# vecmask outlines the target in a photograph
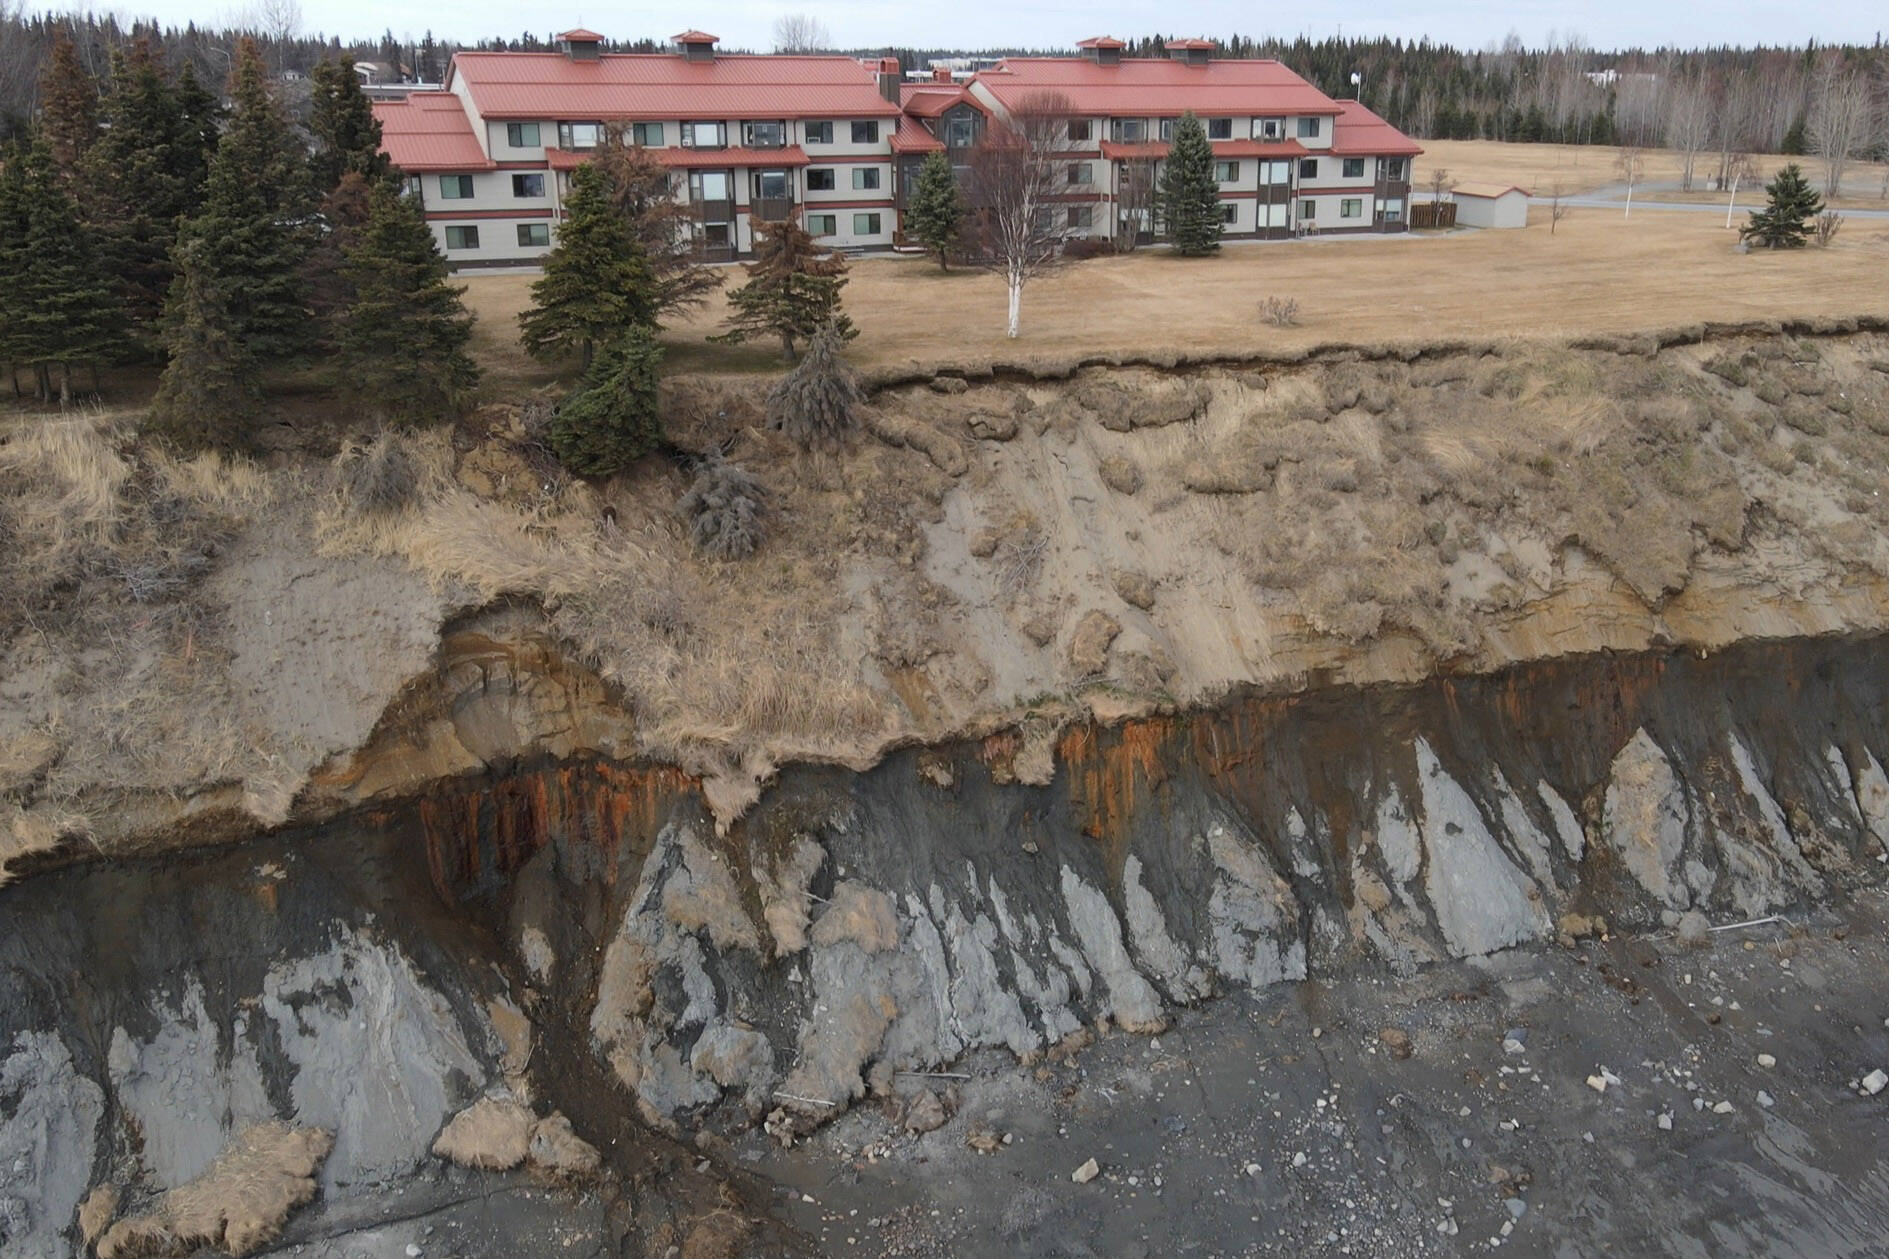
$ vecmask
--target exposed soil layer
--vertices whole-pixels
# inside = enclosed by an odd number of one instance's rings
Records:
[[[68,866],[0,891],[0,1227],[8,1255],[72,1254],[83,1200],[100,1184],[119,1191],[106,1216],[162,1218],[208,1176],[266,1174],[239,1164],[268,1123],[323,1136],[313,1204],[244,1229],[333,1256],[384,1245],[466,1255],[833,1253],[904,1245],[909,1253],[1120,1253],[1184,1243],[1199,1253],[1454,1253],[1497,1236],[1511,1196],[1526,1205],[1508,1244],[1553,1254],[1548,1238],[1593,1237],[1590,1253],[1747,1253],[1864,1254],[1882,1219],[1884,1184],[1861,1144],[1868,1120],[1844,1089],[1883,1053],[1871,968],[1884,954],[1874,895],[1889,827],[1889,638],[1572,658],[1470,677],[1235,697],[1211,711],[1021,732],[897,752],[867,770],[792,766],[734,824],[717,830],[699,778],[629,763],[508,764],[440,782],[420,800],[232,848]],[[1788,984],[1725,936],[1693,962],[1665,938],[1779,910],[1822,923]],[[1652,1202],[1709,1151],[1717,1159],[1696,1210],[1659,1217]],[[1742,1060],[1765,1029],[1785,1045],[1767,1108]],[[817,1199],[772,1214],[762,1180],[798,1187]],[[1687,1079],[1735,1114],[1691,1109]],[[1091,1156],[1099,1178],[1078,1187],[1067,1176]],[[1669,1133],[1654,1110],[1684,1105]]]

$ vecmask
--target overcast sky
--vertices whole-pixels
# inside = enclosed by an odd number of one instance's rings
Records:
[[[1573,32],[1598,49],[1633,46],[1874,41],[1889,24],[1889,5],[1880,0],[1545,0],[1431,0],[1397,6],[1346,1],[1289,17],[1284,8],[1223,0],[1192,0],[1164,7],[1126,0],[1037,0],[961,0],[949,5],[838,0],[821,3],[666,3],[632,8],[581,0],[549,5],[501,0],[301,0],[306,27],[327,34],[373,36],[385,29],[416,38],[427,30],[465,40],[519,33],[528,26],[544,35],[581,22],[614,38],[665,37],[688,27],[707,29],[732,46],[766,50],[777,16],[803,11],[823,20],[838,46],[1066,46],[1093,34],[1138,35],[1153,30],[1208,35],[1380,34],[1481,48],[1515,30],[1530,45]],[[137,0],[125,6],[108,2],[87,7],[141,13],[177,25],[194,19],[215,26],[243,9],[239,0]]]

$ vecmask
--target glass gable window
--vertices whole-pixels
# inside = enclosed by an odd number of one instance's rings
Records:
[[[945,122],[943,139],[948,148],[969,148],[976,142],[976,118],[967,111],[948,117]]]
[[[558,125],[559,147],[567,151],[576,151],[594,149],[600,144],[602,131],[601,124],[596,122],[560,122]]]
[[[507,128],[507,143],[510,148],[534,148],[541,144],[540,123],[508,123]]]

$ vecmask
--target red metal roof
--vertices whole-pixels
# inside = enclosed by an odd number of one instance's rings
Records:
[[[895,153],[926,153],[944,150],[946,146],[916,118],[908,115],[901,118],[897,129],[889,140],[890,146]]]
[[[1424,152],[1420,146],[1357,101],[1346,100],[1337,102],[1341,111],[1334,123],[1333,143],[1329,152],[1339,155],[1415,156]]]
[[[1168,39],[1163,46],[1167,49],[1205,49],[1210,50],[1217,46],[1212,41],[1201,38]]]
[[[718,42],[718,37],[695,29],[691,29],[672,37],[677,44],[697,43],[713,43]]]
[[[1076,46],[1080,48],[1126,48],[1125,42],[1111,36],[1092,37],[1079,41]]]
[[[1277,60],[1218,60],[1194,66],[1170,59],[1126,59],[1111,67],[1081,58],[1008,58],[993,69],[978,72],[974,81],[985,86],[1006,109],[1015,109],[1036,93],[1058,93],[1068,97],[1077,113],[1104,116],[1176,116],[1189,110],[1201,115],[1337,115],[1341,106]]]
[[[495,169],[495,164],[482,150],[460,98],[448,92],[418,92],[398,100],[374,101],[371,108],[382,129],[382,147],[395,167],[406,172],[448,171],[466,172]]]
[[[797,167],[809,164],[810,159],[804,150],[796,145],[787,147],[760,149],[735,147],[719,149],[667,148],[649,150],[663,166],[679,169],[738,167]]]
[[[463,80],[478,111],[487,119],[696,119],[867,118],[895,116],[900,107],[881,97],[873,70],[852,58],[835,56],[725,55],[694,63],[677,54],[605,54],[592,61],[575,61],[561,53],[461,52],[453,58],[447,84]]]
[[[603,42],[605,37],[599,33],[580,27],[559,34],[556,38],[563,41],[588,42]]]
[[[901,85],[901,100],[905,114],[926,118],[936,118],[955,105],[968,102],[981,113],[988,114],[988,110],[963,85],[949,82],[925,81]]]
[[[1273,141],[1248,140],[1210,141],[1215,157],[1225,159],[1250,157],[1269,158],[1290,158],[1308,155],[1310,151],[1295,140]],[[1167,141],[1126,143],[1105,141],[1099,145],[1103,157],[1113,160],[1133,160],[1166,159],[1171,145]]]
[[[573,170],[589,161],[594,151],[573,151],[547,146],[545,152],[548,168],[557,171],[568,171]]]

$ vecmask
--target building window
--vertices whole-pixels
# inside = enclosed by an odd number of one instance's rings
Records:
[[[1089,205],[1067,206],[1066,217],[1066,224],[1069,229],[1088,230],[1092,226],[1093,218],[1093,207]]]
[[[830,168],[814,168],[806,171],[806,186],[809,191],[831,191],[836,188],[835,171]]]
[[[601,124],[594,122],[559,122],[558,127],[558,147],[567,151],[574,151],[594,149],[599,145],[601,137]]]
[[[1238,182],[1240,163],[1236,161],[1220,161],[1215,163],[1215,176],[1217,181],[1223,183]]]
[[[1309,158],[1299,160],[1299,178],[1303,180],[1317,179],[1319,167],[1318,159]]]
[[[1283,160],[1271,160],[1260,163],[1260,185],[1282,185],[1289,182],[1290,174],[1290,163]]]
[[[445,228],[446,247],[450,250],[471,250],[479,248],[479,235],[477,226],[467,225],[450,225]]]
[[[441,175],[439,179],[440,196],[444,199],[471,199],[474,195],[474,181],[472,175]]]
[[[1090,185],[1093,181],[1091,165],[1085,162],[1069,164],[1066,171],[1066,182],[1071,185]]]
[[[1362,198],[1345,198],[1340,201],[1340,218],[1362,218]]]
[[[809,234],[816,237],[829,237],[837,235],[837,215],[829,213],[827,214],[807,214],[806,219],[806,228]]]
[[[405,181],[405,191],[406,195],[417,198],[423,198],[423,182],[421,177],[417,175],[409,175]]]
[[[632,125],[632,140],[635,145],[645,147],[662,147],[665,143],[664,123],[659,122],[639,122]]]
[[[1383,221],[1387,223],[1402,222],[1404,213],[1404,203],[1402,199],[1389,199],[1384,202],[1382,214]]]
[[[1262,118],[1255,120],[1255,137],[1265,140],[1279,140],[1284,138],[1285,132],[1285,119],[1274,117],[1272,118]]]
[[[1344,158],[1342,164],[1342,177],[1347,178],[1360,178],[1364,176],[1364,158]]]
[[[1231,140],[1233,136],[1233,120],[1229,118],[1213,118],[1207,120],[1206,125],[1207,135],[1210,140]]]
[[[943,140],[949,148],[968,148],[976,143],[976,115],[969,111],[964,111],[945,119]]]
[[[1322,118],[1318,116],[1300,116],[1297,122],[1297,134],[1299,138],[1318,138],[1322,133]]]
[[[507,128],[507,143],[510,148],[535,148],[541,144],[540,123],[508,123]]]
[[[833,123],[829,121],[815,121],[804,123],[805,141],[809,143],[829,144],[833,142]]]
[[[1401,182],[1406,178],[1405,163],[1403,158],[1383,159],[1382,166],[1384,180],[1395,182]]]
[[[752,190],[755,197],[765,200],[777,200],[790,198],[792,194],[791,178],[787,170],[756,170],[752,176]]]
[[[777,148],[784,147],[786,143],[786,125],[780,122],[745,122],[743,126],[743,142],[747,147],[760,148]]]
[[[1310,221],[1316,217],[1316,206],[1313,200],[1300,200],[1299,205],[1299,218],[1303,221]]]
[[[877,120],[855,121],[851,123],[851,139],[853,144],[877,144],[879,137],[879,124]]]
[[[517,224],[517,241],[519,246],[529,248],[548,247],[550,243],[550,227],[547,223]]]
[[[541,173],[522,173],[512,175],[513,194],[515,198],[542,198],[545,194],[545,176]]]
[[[876,190],[880,188],[881,172],[879,168],[874,166],[855,166],[852,172],[852,186],[854,190]]]
[[[1092,138],[1092,122],[1088,119],[1070,119],[1066,125],[1066,131],[1067,139],[1072,142],[1089,142]]]
[[[1233,225],[1237,219],[1237,204],[1233,202],[1223,202],[1220,206],[1222,224]]]
[[[868,213],[854,213],[853,218],[853,234],[859,236],[873,236],[881,233],[881,215],[875,211]]]
[[[1161,141],[1171,141],[1176,119],[1164,118],[1159,120],[1159,137]]]
[[[705,148],[725,148],[727,141],[726,123],[718,122],[686,122],[681,125],[681,142],[684,147]]]
[[[1147,123],[1145,119],[1114,119],[1111,126],[1112,138],[1115,142],[1144,142],[1147,138]]]

